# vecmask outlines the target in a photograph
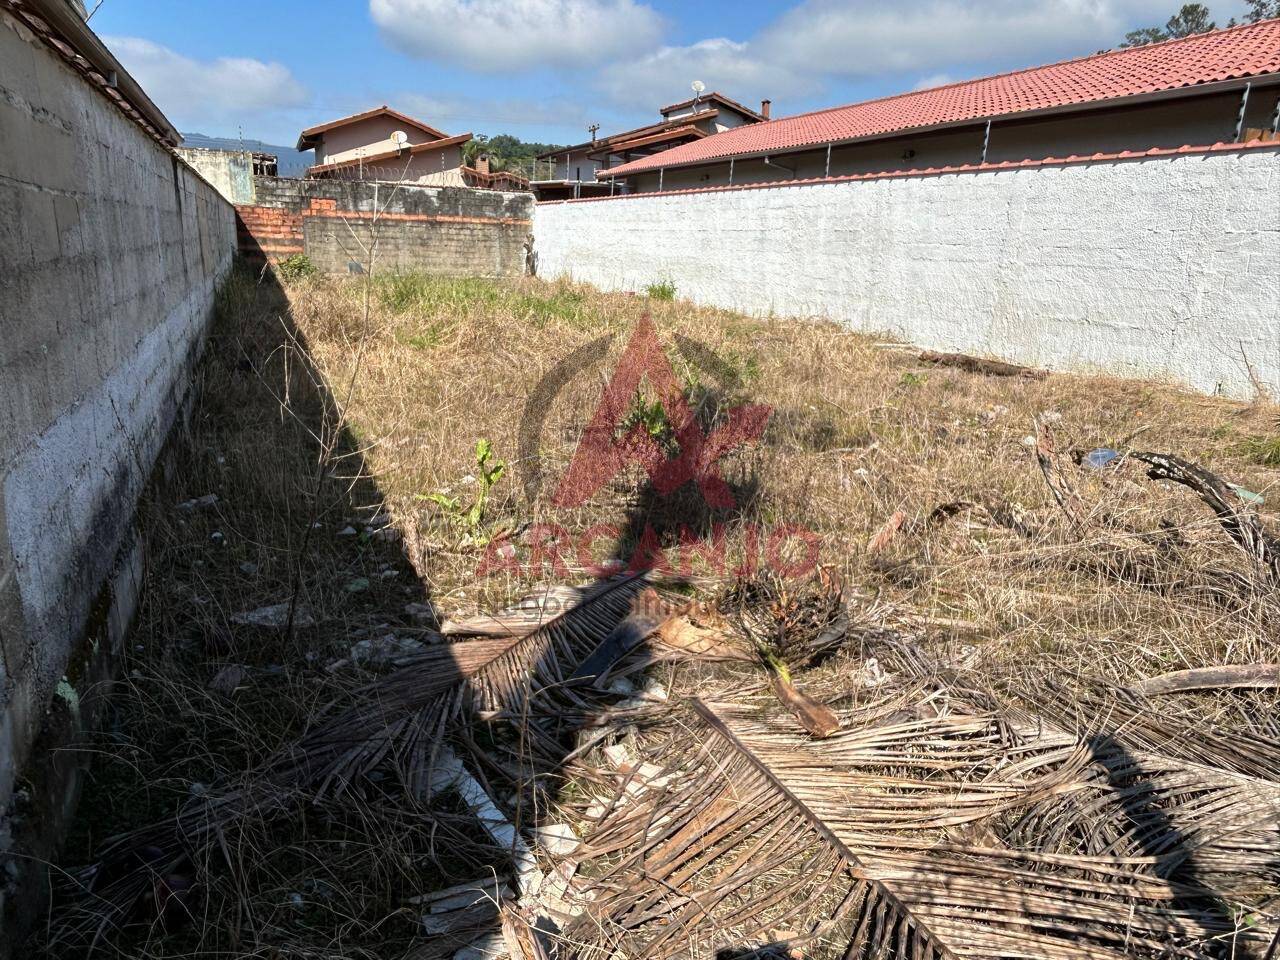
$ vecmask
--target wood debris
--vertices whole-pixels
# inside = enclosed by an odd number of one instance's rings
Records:
[[[1280,664],[1247,664],[1189,669],[1167,673],[1138,682],[1130,688],[1142,696],[1154,696],[1173,693],[1219,689],[1271,689],[1280,688]]]
[[[952,366],[974,373],[991,376],[1016,377],[1041,380],[1047,378],[1048,372],[1041,369],[1036,369],[1003,361],[983,358],[957,353],[942,353],[934,351],[924,351],[919,354],[919,360],[937,365]]]

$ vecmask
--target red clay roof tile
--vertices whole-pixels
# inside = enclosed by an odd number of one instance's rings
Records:
[[[693,165],[743,155],[790,151],[808,146],[895,134],[917,128],[1005,116],[1025,112],[1104,101],[1280,72],[1280,21],[1276,19],[1142,47],[1122,49],[1083,58],[935,88],[743,126],[600,172],[601,177],[613,177],[666,167]]]
[[[723,184],[657,191],[619,194],[600,197],[588,197],[539,201],[540,205],[653,199],[662,197],[828,185],[837,183],[905,179],[922,179],[948,175],[1010,171],[1050,167],[1066,167],[1120,161],[1137,161],[1183,155],[1206,156],[1224,153],[1246,154],[1255,151],[1270,151],[1280,156],[1280,141],[1253,140],[1245,143],[1222,143],[1125,151],[987,163],[918,168],[813,178],[757,182],[733,185]]]

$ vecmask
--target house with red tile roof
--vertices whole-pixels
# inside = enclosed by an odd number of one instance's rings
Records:
[[[539,199],[563,199],[573,197],[609,195],[611,184],[597,180],[598,174],[615,166],[651,156],[680,145],[694,143],[716,134],[769,120],[770,101],[763,101],[759,110],[754,110],[715,91],[663,107],[659,112],[662,119],[653,124],[547,152],[536,158],[547,165],[546,176],[532,182]]]
[[[640,192],[1026,162],[1276,138],[1280,122],[1280,20],[1269,20],[1146,46],[1110,51],[1083,58],[743,126],[689,141],[599,170],[596,177],[620,192]]]
[[[301,133],[297,146],[298,151],[314,150],[316,162],[305,173],[308,178],[331,177],[450,186],[466,186],[466,176],[463,169],[463,148],[473,138],[471,133],[451,135],[383,105],[367,111],[310,127]]]

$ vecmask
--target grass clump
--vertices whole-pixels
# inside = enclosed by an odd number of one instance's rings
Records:
[[[649,299],[664,302],[669,302],[674,301],[676,294],[676,287],[673,281],[667,280],[651,283],[645,287],[645,294]]]
[[[300,282],[316,275],[318,271],[307,255],[299,253],[290,256],[278,262],[275,267],[276,272],[285,283],[292,284]]]
[[[1280,434],[1269,436],[1249,436],[1241,445],[1241,454],[1252,463],[1267,467],[1280,468]]]

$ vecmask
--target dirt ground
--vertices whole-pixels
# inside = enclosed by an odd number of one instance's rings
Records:
[[[930,699],[919,664],[948,665],[983,685],[953,699],[1072,722],[1048,701],[1087,704],[1172,670],[1275,661],[1277,595],[1264,558],[1246,556],[1226,523],[1185,485],[1149,478],[1150,465],[1129,453],[1172,454],[1234,483],[1232,507],[1270,530],[1280,501],[1280,410],[1265,396],[1248,403],[1205,397],[1164,384],[1087,375],[997,376],[922,360],[917,350],[821,322],[752,317],[691,305],[666,288],[619,296],[568,283],[389,276],[291,279],[239,270],[224,290],[193,413],[142,509],[149,560],[144,605],[64,867],[64,883],[37,949],[59,956],[103,930],[102,944],[127,956],[447,956],[467,938],[425,937],[417,897],[481,876],[511,874],[511,857],[480,830],[458,784],[405,805],[367,742],[346,759],[325,719],[361,711],[371,697],[422,696],[457,669],[489,705],[477,715],[510,713],[515,680],[476,679],[447,648],[512,640],[449,642],[453,625],[547,588],[603,582],[602,568],[647,558],[667,611],[691,600],[732,648],[721,658],[681,647],[612,674],[622,706],[574,701],[555,710],[584,715],[562,750],[472,725],[449,740],[513,823],[560,823],[617,840],[605,859],[579,865],[579,878],[617,878],[635,827],[612,823],[603,748],[669,760],[681,741],[678,702],[734,703],[779,724],[768,657],[848,724],[887,716]],[[713,463],[728,495],[717,507],[695,481],[666,491],[671,474],[578,453],[620,361],[643,352],[646,316],[701,435],[727,437],[748,410],[760,424],[693,466],[694,481]],[[1160,715],[1267,752],[1280,733],[1272,690],[1213,690],[1163,699]],[[680,912],[686,955],[722,956],[725,944],[789,943],[800,920],[778,904],[826,897],[797,885],[744,898],[769,921],[723,920],[718,941]],[[689,447],[653,373],[625,393],[617,427],[670,458]],[[334,760],[322,790],[262,789],[256,771],[282,769],[320,738]],[[396,761],[406,783],[437,757],[425,719]],[[1263,883],[1218,912],[1259,923],[1275,893]],[[411,664],[430,665],[416,693],[376,685]],[[830,903],[831,924],[805,942],[817,958],[846,914]],[[623,722],[608,738],[582,739],[620,711]],[[728,711],[725,729],[743,738],[751,721]],[[587,641],[566,628],[557,657]],[[843,876],[840,857],[806,868]],[[507,673],[540,675],[546,656]],[[619,930],[635,915],[608,901]],[[224,822],[209,797],[239,811]],[[467,936],[499,922],[485,913]]]

